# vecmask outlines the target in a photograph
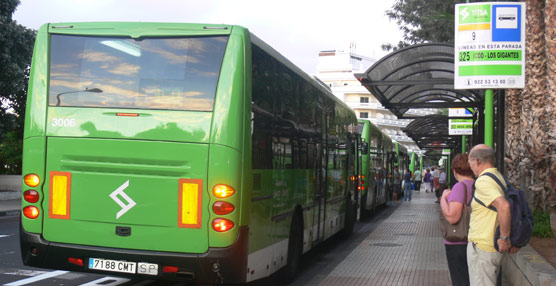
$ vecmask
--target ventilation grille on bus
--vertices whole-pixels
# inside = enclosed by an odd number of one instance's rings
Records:
[[[253,174],[253,190],[261,190],[261,174]]]

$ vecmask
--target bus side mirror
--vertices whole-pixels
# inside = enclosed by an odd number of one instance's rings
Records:
[[[368,154],[368,150],[369,146],[367,142],[363,142],[362,144],[361,142],[361,153],[364,155]]]

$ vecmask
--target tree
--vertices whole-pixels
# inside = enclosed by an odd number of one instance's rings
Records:
[[[506,97],[506,142],[508,147],[505,156],[505,164],[510,180],[528,191],[528,195],[534,208],[554,211],[556,207],[556,123],[554,119],[556,115],[556,45],[554,41],[556,34],[556,25],[553,18],[556,12],[556,5],[555,1],[539,0],[526,0],[526,7],[527,22],[526,27],[526,49],[525,88],[521,90],[508,90]]]
[[[21,156],[23,132],[25,113],[25,104],[29,75],[29,71],[36,31],[24,27],[13,21],[12,16],[20,2],[19,0],[2,0],[0,3],[0,174],[10,173],[18,175],[21,171]]]
[[[526,0],[526,55],[525,88],[521,90],[508,90],[506,94],[506,134],[505,171],[512,183],[527,191],[529,199],[535,209],[556,211],[556,119],[556,49],[556,24],[553,19],[556,14],[556,2],[551,0]],[[404,32],[404,39],[395,46],[391,44],[383,45],[384,49],[394,49],[425,42],[453,42],[454,28],[454,5],[466,1],[446,0],[399,0],[386,15],[395,20]]]
[[[396,50],[408,46],[427,42],[450,43],[454,43],[454,11],[455,4],[467,2],[464,0],[397,0],[390,10],[385,13],[391,20],[395,20],[398,25],[404,34],[403,39],[395,46],[389,43],[381,45],[384,50]],[[484,1],[472,1],[475,2],[486,2]]]

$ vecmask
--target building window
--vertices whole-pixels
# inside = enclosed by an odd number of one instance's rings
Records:
[[[369,97],[360,97],[360,103],[369,103]]]
[[[360,112],[360,118],[368,118],[368,112]]]

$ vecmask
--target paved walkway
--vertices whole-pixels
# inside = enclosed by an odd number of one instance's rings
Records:
[[[435,203],[434,194],[422,192],[414,192],[412,201],[400,202],[393,214],[386,219],[343,260],[319,285],[451,285],[443,242],[440,234],[438,222],[440,210],[439,204]]]

